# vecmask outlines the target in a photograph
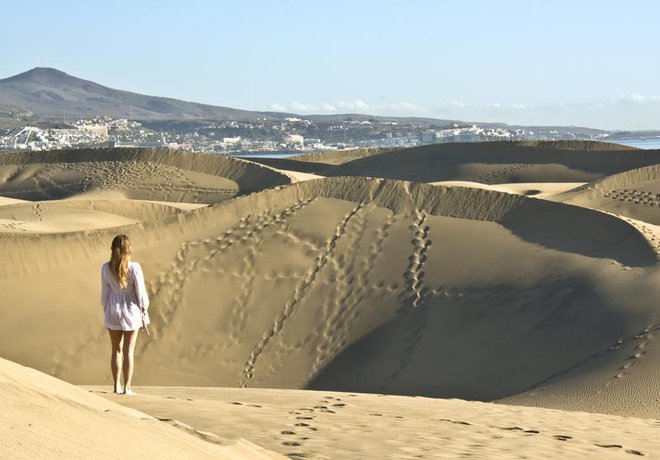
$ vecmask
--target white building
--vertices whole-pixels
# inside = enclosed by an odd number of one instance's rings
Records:
[[[284,142],[287,144],[291,145],[304,146],[304,137],[301,135],[289,134],[284,137]]]

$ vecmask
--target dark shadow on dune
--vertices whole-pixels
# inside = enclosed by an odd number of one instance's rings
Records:
[[[0,188],[0,196],[23,200],[34,201],[38,201],[61,200],[84,193],[83,187],[76,183],[72,183],[70,184],[63,184],[66,188],[59,186],[38,189],[6,188]]]
[[[541,174],[533,174],[535,182],[589,181],[593,179],[660,162],[660,151],[642,150],[635,149],[614,151],[606,150],[569,150],[561,148],[531,146],[519,143],[505,142],[485,142],[481,143],[460,143],[438,144],[393,151],[354,160],[344,163],[326,171],[325,176],[363,176],[426,182],[433,182],[451,180],[474,180],[478,182],[496,183],[509,182],[527,182],[528,171],[521,169],[520,178],[516,166],[541,166],[561,165],[573,171],[547,169]],[[490,165],[494,167],[490,174],[502,175],[501,180],[483,180],[477,176],[468,174],[460,168],[468,164]]]
[[[542,245],[548,248],[598,258],[611,258],[627,266],[642,267],[651,266],[657,263],[657,257],[653,249],[642,235],[629,224],[612,216],[590,209],[542,200],[528,200],[522,201],[510,209],[506,213],[498,222],[524,240]]]
[[[573,276],[545,282],[541,285],[524,288],[508,285],[463,289],[461,298],[425,295],[423,304],[417,308],[402,307],[393,319],[373,330],[340,352],[305,388],[316,390],[362,392],[492,401],[528,390],[609,349],[623,333],[626,318],[621,312],[609,307],[608,299],[601,297],[588,279]]]
[[[329,164],[303,161],[299,161],[294,159],[282,158],[253,158],[249,156],[242,156],[241,158],[260,164],[280,169],[292,171],[322,175],[326,172],[334,168],[334,166]]]

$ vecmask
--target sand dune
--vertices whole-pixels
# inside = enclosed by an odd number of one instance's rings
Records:
[[[231,200],[158,221],[123,227],[132,237],[152,291],[154,335],[140,344],[141,363],[136,382],[148,384],[336,389],[490,400],[514,395],[555,377],[618,342],[660,322],[654,300],[658,295],[656,253],[643,233],[625,221],[597,211],[497,192],[360,178],[339,178],[304,182]],[[8,264],[0,269],[0,285],[10,301],[3,306],[0,345],[5,356],[76,383],[99,383],[109,377],[103,357],[107,346],[100,322],[100,308],[91,307],[98,294],[98,280],[92,275],[107,256],[107,244],[117,229],[53,235],[1,237],[0,242]],[[618,386],[617,397],[627,400],[648,377],[647,368],[640,366]],[[610,378],[595,372],[582,374],[583,383],[596,390]],[[26,328],[41,339],[18,345],[14,335]],[[53,295],[61,285],[77,285],[76,298]],[[660,411],[656,400],[632,401],[634,414],[639,403],[652,413]],[[46,326],[34,319],[58,313]],[[612,352],[612,363],[624,358]]]
[[[390,459],[413,458],[632,458],[637,455],[653,457],[660,454],[660,442],[657,437],[657,421],[603,415],[508,406],[465,401],[335,392],[255,389],[144,387],[137,398],[106,397],[148,413],[160,414],[174,423],[183,423],[230,440],[239,435],[252,442],[291,458],[322,458],[345,459],[367,458]],[[101,387],[91,391],[104,391]]]
[[[316,153],[298,155],[292,158],[297,161],[312,163],[318,163],[334,165],[345,163],[352,160],[387,152],[394,150],[387,148],[359,148],[361,149],[337,150],[327,151]]]
[[[153,458],[176,459],[187,457],[217,459],[273,459],[282,457],[234,436],[231,440],[199,433],[195,436],[186,433],[143,413],[119,405],[34,370],[0,359],[0,443],[3,458],[127,458]]]
[[[93,149],[28,153],[11,153],[0,155],[0,196],[33,200],[46,200],[66,198],[74,196],[112,192],[121,193],[127,198],[149,200],[213,203],[258,190],[288,183],[290,179],[277,171],[248,161],[220,156],[207,156],[174,151],[127,149]]]
[[[622,150],[623,146],[599,143],[577,143],[570,149],[571,143],[529,145],[525,143],[499,142],[463,143],[438,144],[369,155],[333,166],[307,163],[296,158],[279,160],[277,164],[267,161],[275,167],[329,176],[364,176],[407,180],[421,182],[433,182],[453,180],[479,182],[489,184],[528,182],[589,182],[610,175],[660,162],[660,152],[635,149]]]
[[[143,265],[152,302],[152,336],[139,338],[137,385],[200,387],[247,387],[249,398],[275,398],[271,412],[255,412],[274,426],[276,413],[296,411],[286,398],[316,398],[317,393],[269,393],[258,388],[309,389],[497,401],[500,406],[438,400],[437,411],[459,410],[471,414],[470,425],[456,425],[457,454],[472,436],[486,436],[487,452],[524,444],[539,430],[543,452],[580,456],[617,455],[629,451],[654,452],[657,446],[617,438],[612,448],[598,447],[619,422],[614,418],[572,413],[572,444],[557,442],[561,413],[505,407],[514,404],[647,418],[660,418],[659,379],[660,283],[660,232],[650,193],[656,193],[658,152],[568,149],[573,144],[539,145],[507,144],[439,146],[378,154],[327,167],[329,176],[340,173],[411,177],[420,182],[364,177],[318,177],[292,168],[283,171],[242,160],[151,150],[49,152],[0,155],[0,221],[0,291],[0,356],[73,383],[109,385],[107,332],[102,328],[98,273],[114,234],[125,232],[133,239],[134,257]],[[178,406],[167,406],[162,390],[143,390],[154,395],[154,410],[171,411],[180,428],[226,433],[214,412],[204,421]],[[423,441],[410,434],[422,421],[411,421],[398,439],[397,450],[420,443],[434,452],[444,435],[442,429]],[[374,416],[362,413],[376,396],[364,396],[349,433],[377,442],[364,428]],[[315,456],[344,438],[323,435],[303,444]],[[223,405],[217,392],[181,388],[217,410]],[[283,454],[296,453],[281,439],[283,430],[263,432]],[[507,442],[496,441],[505,422],[516,427]],[[480,417],[494,417],[475,434],[466,432]],[[578,425],[608,427],[588,437]],[[639,193],[630,200],[610,197],[614,193]],[[644,433],[650,422],[628,419]],[[416,399],[393,399],[404,406],[415,407]],[[520,422],[521,410],[539,423]],[[356,451],[337,449],[349,458]]]
[[[584,186],[577,190],[560,195],[556,198],[565,202],[599,209],[644,221],[656,225],[660,225],[660,164],[635,169],[607,177]]]
[[[174,216],[185,210],[178,207],[160,203],[132,200],[103,200],[99,199],[91,200],[76,199],[32,202],[21,202],[0,207],[0,232],[59,233],[81,231],[103,228],[127,226],[142,221],[158,221],[167,217]]]
[[[429,146],[403,151],[386,153],[347,163],[332,170],[331,175],[363,175],[428,182],[442,180],[467,180],[486,183],[537,182],[586,182],[611,174],[627,170],[636,165],[643,166],[656,163],[660,160],[660,154],[656,152],[640,151],[578,151],[549,148],[542,149],[511,143],[484,143],[480,144],[452,144]]]
[[[514,183],[507,184],[507,183],[491,185],[485,184],[479,182],[461,181],[439,181],[430,183],[434,185],[453,186],[482,189],[522,195],[537,198],[547,198],[556,200],[556,196],[576,189],[586,184],[582,182],[554,182]]]

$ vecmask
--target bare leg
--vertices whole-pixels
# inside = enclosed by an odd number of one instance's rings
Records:
[[[120,393],[120,382],[119,380],[122,367],[122,362],[123,358],[122,353],[123,331],[119,330],[112,330],[108,329],[110,337],[112,349],[111,358],[111,365],[114,387],[114,393]]]
[[[124,394],[132,394],[131,385],[132,378],[134,367],[134,352],[137,340],[139,330],[132,331],[124,331],[123,334],[124,339],[123,342],[123,365],[124,387]]]

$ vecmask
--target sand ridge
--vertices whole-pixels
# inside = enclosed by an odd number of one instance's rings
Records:
[[[529,182],[590,182],[614,174],[659,163],[660,152],[630,148],[613,144],[568,141],[559,143],[498,142],[436,144],[399,150],[386,151],[360,155],[346,162],[318,163],[306,161],[306,157],[293,157],[289,159],[254,159],[277,168],[318,174],[324,176],[360,176],[407,180],[419,182],[433,182],[459,180],[491,184]]]
[[[135,149],[92,149],[27,153],[8,153],[0,156],[0,195],[31,200],[46,200],[71,197],[83,194],[122,191],[127,198],[154,200],[212,203],[238,195],[291,182],[288,177],[271,168],[240,159],[163,150]]]

